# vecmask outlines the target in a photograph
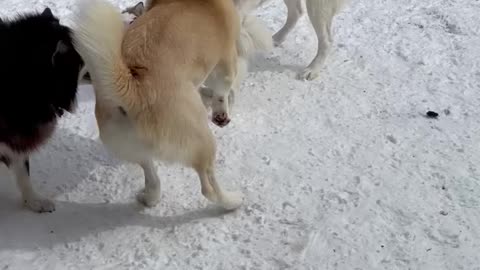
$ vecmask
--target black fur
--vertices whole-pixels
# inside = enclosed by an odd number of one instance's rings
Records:
[[[8,21],[0,20],[0,142],[5,144],[15,151],[20,152],[28,152],[39,146],[47,140],[53,130],[57,118],[63,115],[64,111],[70,111],[75,103],[79,72],[83,65],[83,61],[72,45],[71,29],[61,24],[48,8],[41,13],[31,13],[18,16],[16,19]]]

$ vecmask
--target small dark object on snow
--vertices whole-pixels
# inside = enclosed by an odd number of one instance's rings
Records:
[[[437,118],[439,114],[433,111],[428,111],[426,114],[427,117],[430,118]]]

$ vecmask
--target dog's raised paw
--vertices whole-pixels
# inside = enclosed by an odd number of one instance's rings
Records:
[[[55,211],[55,204],[50,200],[40,197],[34,197],[32,198],[26,199],[24,200],[24,204],[30,209],[38,213],[51,212]]]
[[[138,193],[136,197],[138,202],[146,206],[147,207],[153,207],[157,205],[159,203],[160,199],[160,194],[157,192],[152,192],[154,191],[148,192],[143,191],[139,193]]]
[[[221,206],[227,210],[233,210],[241,206],[243,202],[243,194],[240,192],[236,192],[226,191],[223,195],[223,199],[219,202]]]

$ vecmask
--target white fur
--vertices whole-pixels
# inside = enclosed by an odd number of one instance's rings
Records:
[[[75,15],[74,19],[75,25],[74,34],[74,44],[77,50],[84,60],[86,69],[88,70],[91,77],[93,86],[96,89],[95,94],[97,99],[103,99],[110,103],[121,105],[120,100],[110,91],[104,89],[112,89],[115,85],[113,78],[115,78],[115,59],[120,59],[121,55],[121,40],[122,42],[125,27],[123,18],[119,11],[109,3],[105,1],[84,0],[79,2],[78,11]],[[98,76],[97,80],[93,76]]]
[[[247,57],[255,51],[258,50],[265,50],[267,51],[272,49],[273,45],[271,36],[271,32],[264,26],[259,19],[252,15],[245,15],[243,18],[240,31],[240,35],[239,39],[237,43],[237,47],[238,53],[240,57]]]
[[[47,199],[36,193],[31,183],[29,172],[25,166],[25,162],[29,159],[28,153],[21,153],[14,151],[4,143],[0,143],[0,156],[8,157],[9,163],[9,167],[13,174],[16,179],[17,185],[21,193],[23,203],[30,209],[36,212],[51,212],[55,210],[55,205],[51,200]]]

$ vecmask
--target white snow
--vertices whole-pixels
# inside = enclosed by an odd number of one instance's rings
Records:
[[[91,87],[81,87],[78,112],[63,119],[54,137],[31,161],[33,181],[39,192],[56,200],[58,210],[51,214],[35,214],[21,207],[19,195],[6,167],[0,169],[0,269],[321,269],[453,269],[480,269],[480,23],[480,2],[472,0],[358,0],[353,2],[334,20],[335,44],[320,78],[312,82],[297,81],[294,75],[310,61],[316,50],[315,36],[306,18],[301,21],[282,46],[269,53],[259,54],[252,60],[250,73],[237,97],[233,122],[223,130],[212,126],[218,139],[218,177],[226,187],[241,189],[246,195],[245,206],[232,213],[224,214],[201,197],[199,181],[193,171],[176,166],[157,166],[162,182],[162,203],[153,209],[143,209],[134,199],[143,184],[142,173],[138,166],[120,161],[106,152],[99,140],[93,112],[94,102]],[[0,16],[51,6],[54,12],[67,21],[74,7],[74,0],[2,0],[0,4]],[[285,7],[277,0],[260,9],[257,14],[273,30],[278,30],[285,18]],[[437,120],[423,117],[429,109],[440,113]],[[136,1],[119,1],[121,8]]]

